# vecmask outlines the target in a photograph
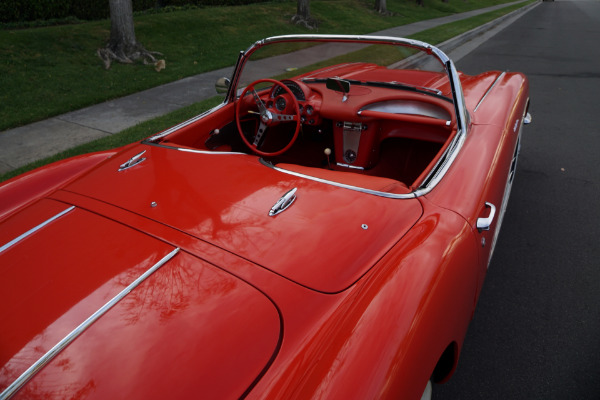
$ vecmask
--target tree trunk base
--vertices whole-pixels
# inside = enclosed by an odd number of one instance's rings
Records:
[[[301,25],[310,30],[315,29],[318,27],[318,21],[310,17],[306,18],[298,14],[297,14],[292,17],[291,22],[297,25]]]
[[[389,11],[385,9],[381,10],[376,10],[380,15],[385,16],[395,16],[395,14],[394,13]]]
[[[110,44],[103,48],[97,50],[98,57],[103,61],[105,69],[109,69],[113,61],[127,64],[131,64],[139,60],[140,60],[146,65],[151,64],[156,67],[160,61],[164,69],[164,60],[157,60],[156,56],[161,56],[164,54],[157,52],[153,52],[146,50],[140,43],[136,43],[133,45],[127,45],[123,44],[113,45]]]

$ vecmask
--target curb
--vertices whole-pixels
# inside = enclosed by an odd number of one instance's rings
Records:
[[[513,22],[524,14],[540,4],[541,4],[541,0],[539,0],[531,4],[520,8],[512,12],[471,30],[457,36],[444,42],[443,42],[436,46],[446,53],[450,53],[466,43],[483,34],[505,23],[508,25]]]
[[[531,4],[520,8],[487,23],[445,41],[435,46],[444,52],[455,64],[461,57],[457,57],[450,54],[473,40],[480,38],[496,29],[501,30],[541,3],[542,0],[539,0]],[[410,68],[420,68],[430,62],[430,58],[424,54],[416,54],[398,63],[393,67]],[[477,43],[474,47],[478,47]]]

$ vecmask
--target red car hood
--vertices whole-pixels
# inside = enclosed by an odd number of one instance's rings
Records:
[[[123,297],[90,325],[30,380],[17,394],[17,398],[93,397],[98,398],[239,398],[263,372],[276,352],[281,339],[281,321],[277,310],[270,300],[255,288],[224,271],[182,250],[177,253],[174,247],[148,235],[82,209],[51,200],[43,200],[0,223],[0,292],[4,306],[0,313],[0,392],[4,390],[53,347],[90,317],[124,292]],[[159,267],[131,291],[123,290],[154,266]],[[46,221],[50,222],[20,240],[13,239]],[[161,264],[167,254],[174,257]]]
[[[210,243],[262,266],[304,286],[323,292],[334,293],[349,287],[371,268],[415,223],[423,212],[418,199],[390,199],[338,187],[286,174],[261,164],[256,156],[240,154],[196,153],[145,145],[141,145],[114,158],[82,179],[68,186],[66,190],[94,198],[157,221]],[[273,217],[268,215],[271,208],[291,188],[297,188],[297,199],[287,210]],[[146,161],[125,171],[118,172],[119,165],[144,149]]]

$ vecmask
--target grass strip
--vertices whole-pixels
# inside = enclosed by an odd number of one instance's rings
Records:
[[[74,156],[123,146],[141,140],[200,114],[222,102],[222,96],[215,97],[205,100],[142,123],[118,133],[73,148],[0,175],[1,182],[47,164]],[[509,13],[524,6],[532,3],[537,0],[532,0],[528,2],[507,7],[467,19],[443,25],[412,35],[411,38],[434,44],[438,44]],[[299,70],[293,73],[298,74]]]
[[[24,173],[51,163],[79,155],[116,148],[144,139],[178,124],[202,113],[220,104],[223,100],[223,96],[216,96],[205,100],[201,101],[159,117],[146,121],[115,134],[94,140],[94,141],[77,146],[54,155],[34,162],[0,175],[0,182],[4,181]]]
[[[373,11],[373,0],[322,0],[311,4],[311,14],[321,23],[315,32],[290,23],[291,16],[296,12],[296,3],[278,1],[238,6],[206,7],[154,14],[139,15],[135,17],[136,37],[148,50],[163,52],[167,68],[157,73],[152,66],[115,64],[108,70],[104,70],[95,50],[107,44],[111,23],[107,20],[67,25],[22,29],[0,29],[0,131],[41,120],[208,71],[234,65],[239,51],[245,49],[256,40],[273,35],[303,33],[363,34],[414,22],[504,3],[511,0],[462,0],[445,3],[439,0],[424,0],[425,7],[418,7],[413,0],[388,0],[388,8],[393,15],[383,16]]]

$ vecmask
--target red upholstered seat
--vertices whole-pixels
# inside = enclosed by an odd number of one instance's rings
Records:
[[[406,194],[410,193],[410,189],[406,185],[399,181],[393,179],[367,175],[346,171],[339,171],[319,168],[309,167],[292,164],[281,163],[276,165],[279,168],[298,173],[321,179],[335,182],[357,187],[378,191],[397,194]]]

